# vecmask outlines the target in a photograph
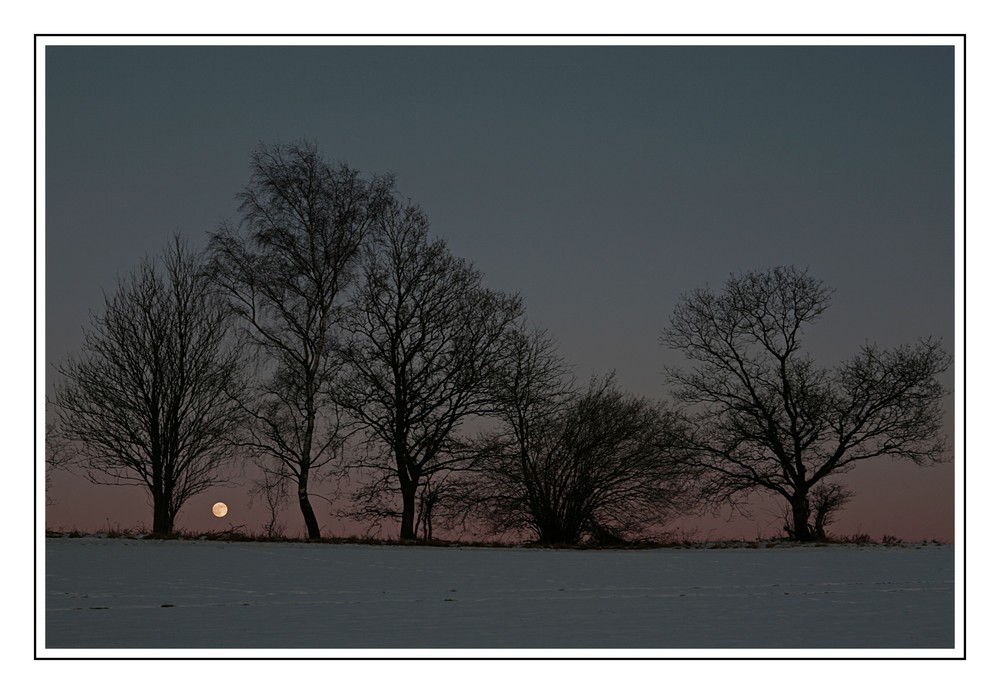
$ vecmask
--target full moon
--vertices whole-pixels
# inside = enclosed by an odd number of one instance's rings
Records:
[[[218,502],[213,505],[212,510],[213,515],[220,518],[225,516],[228,512],[228,508],[226,504],[221,502]]]

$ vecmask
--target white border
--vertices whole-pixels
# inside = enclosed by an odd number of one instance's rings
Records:
[[[473,45],[488,46],[663,45],[694,46],[835,45],[950,45],[956,47],[955,68],[955,163],[956,389],[955,396],[956,432],[955,451],[956,643],[954,649],[831,649],[802,650],[768,649],[709,650],[705,649],[677,650],[644,649],[444,650],[288,650],[282,649],[224,650],[65,650],[44,648],[44,515],[44,465],[36,466],[36,529],[35,546],[37,559],[36,654],[43,658],[106,658],[139,659],[154,657],[183,658],[510,658],[647,658],[670,659],[714,658],[763,659],[783,658],[800,659],[833,658],[865,659],[914,658],[922,659],[963,657],[965,650],[965,525],[964,355],[965,155],[965,40],[962,36],[804,36],[775,34],[755,36],[459,36],[441,35],[417,36],[256,36],[40,36],[36,38],[37,91],[36,102],[37,164],[35,180],[37,192],[37,258],[44,259],[45,159],[44,126],[45,91],[44,86],[45,47],[58,45],[285,46],[343,45],[348,46],[456,46]],[[42,394],[36,409],[36,444],[44,451],[44,368],[36,369],[36,393]],[[39,308],[45,307],[44,265],[37,267],[36,294]],[[44,320],[39,318],[37,332],[38,366],[44,366]]]
[[[768,34],[745,36],[706,35],[702,36],[661,34],[653,36],[632,35],[616,36],[587,34],[573,35],[456,35],[443,34],[366,36],[325,34],[320,35],[294,34],[285,36],[253,35],[186,36],[182,35],[114,36],[39,36],[39,47],[64,45],[165,46],[663,46],[906,46],[922,45],[960,46],[963,39],[957,35],[925,35],[873,36],[865,35],[819,36]]]

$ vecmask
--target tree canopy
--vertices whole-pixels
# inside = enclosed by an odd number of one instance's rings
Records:
[[[240,356],[233,340],[226,307],[215,297],[203,272],[201,258],[176,237],[158,262],[147,256],[105,299],[104,311],[93,316],[91,328],[85,330],[82,354],[58,367],[64,380],[56,386],[54,400],[58,421],[58,434],[82,447],[77,462],[85,466],[93,482],[140,485],[147,489],[153,504],[153,533],[164,535],[172,533],[175,516],[187,499],[221,482],[243,425],[243,411],[234,404],[242,388]]]
[[[344,165],[327,163],[312,144],[300,143],[258,147],[252,155],[250,181],[239,195],[243,220],[236,227],[226,224],[211,237],[211,275],[240,323],[242,341],[255,368],[251,394],[242,405],[252,421],[247,442],[268,475],[293,482],[309,538],[319,538],[320,527],[310,499],[309,479],[335,461],[343,439],[337,414],[328,394],[341,368],[337,350],[337,335],[342,323],[345,290],[351,285],[362,246],[391,195],[392,177],[366,177]]]
[[[889,349],[866,343],[858,353],[834,367],[819,367],[803,348],[803,330],[821,316],[831,302],[832,291],[806,272],[790,266],[732,276],[719,292],[701,288],[682,296],[662,337],[663,344],[682,353],[694,366],[667,369],[667,381],[675,386],[674,395],[687,409],[690,434],[689,446],[706,475],[705,498],[713,502],[737,503],[749,493],[762,490],[780,495],[790,505],[792,536],[803,541],[823,534],[824,513],[817,518],[818,510],[830,510],[830,487],[816,487],[831,475],[847,472],[860,462],[884,456],[902,457],[924,466],[943,461],[947,448],[941,431],[943,386],[938,379],[952,363],[939,340],[928,339]],[[838,508],[846,499],[842,487],[837,488]]]
[[[443,240],[430,238],[427,218],[417,206],[396,201],[388,207],[366,251],[363,277],[349,313],[347,341],[342,355],[349,368],[346,379],[337,387],[336,399],[366,431],[376,453],[361,463],[371,478],[355,495],[365,513],[400,518],[400,539],[415,538],[417,490],[433,475],[463,467],[469,456],[468,446],[456,436],[463,421],[492,411],[489,384],[498,367],[500,338],[522,311],[520,298],[482,287],[482,274],[469,263],[450,254]]]

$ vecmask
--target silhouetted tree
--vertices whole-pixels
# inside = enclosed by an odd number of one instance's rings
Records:
[[[325,163],[314,146],[303,144],[260,146],[252,155],[250,182],[240,195],[242,224],[235,228],[225,225],[211,237],[211,274],[243,327],[244,342],[252,348],[258,370],[254,398],[242,403],[252,418],[248,443],[267,467],[274,460],[294,483],[309,538],[319,538],[320,528],[310,500],[309,479],[336,459],[341,440],[338,414],[327,395],[340,367],[337,356],[336,334],[343,310],[341,299],[352,278],[362,245],[391,193],[392,177],[366,179],[350,167]]]
[[[443,473],[432,477],[425,477],[417,496],[415,528],[419,529],[424,540],[433,540],[435,529],[449,531],[463,526],[472,509],[469,504],[474,488],[475,480],[463,471],[456,474]]]
[[[837,483],[820,483],[810,490],[810,500],[811,506],[814,511],[813,534],[818,539],[826,539],[826,526],[833,520],[834,514],[840,510],[855,496],[854,492]]]
[[[277,464],[272,467],[261,466],[261,477],[252,481],[250,487],[250,507],[255,500],[261,500],[267,509],[269,516],[263,528],[267,537],[271,538],[281,536],[284,531],[284,524],[280,523],[278,519],[280,512],[287,506],[289,495],[289,482],[293,480],[281,464]]]
[[[153,533],[171,534],[174,518],[186,500],[222,481],[222,470],[242,421],[242,414],[231,398],[240,391],[240,361],[231,339],[226,307],[210,291],[198,257],[178,237],[162,256],[162,270],[148,257],[106,298],[103,313],[93,315],[91,328],[85,331],[81,357],[70,359],[57,369],[64,379],[56,385],[54,398],[59,434],[79,446],[79,462],[97,483],[138,485],[147,488],[153,504]]]
[[[622,392],[610,377],[592,381],[585,392],[573,392],[568,381],[568,369],[555,353],[553,343],[540,332],[509,333],[507,368],[498,375],[494,385],[501,431],[489,438],[477,467],[482,477],[474,492],[482,515],[496,531],[529,530],[543,543],[578,544],[585,536],[596,542],[618,541],[688,506],[692,469],[676,460],[682,449],[677,446],[676,416],[663,406]]]
[[[943,386],[936,380],[951,364],[940,342],[928,340],[890,350],[866,344],[858,354],[833,369],[819,367],[801,348],[803,327],[817,320],[830,303],[831,291],[804,272],[791,267],[778,268],[731,277],[720,293],[700,289],[683,296],[661,341],[697,363],[693,370],[667,369],[668,381],[676,386],[676,397],[689,408],[690,445],[707,477],[706,498],[715,503],[739,503],[750,492],[762,490],[780,495],[788,503],[791,519],[789,530],[793,539],[808,540],[822,532],[830,514],[850,498],[836,486],[817,496],[816,485],[831,475],[847,472],[858,462],[884,456],[898,456],[922,465],[943,461],[946,451],[941,432]]]
[[[430,240],[426,216],[416,207],[396,200],[386,211],[366,253],[364,276],[349,314],[350,338],[343,353],[350,375],[337,389],[337,399],[363,428],[376,454],[361,462],[369,479],[354,495],[359,512],[400,519],[400,539],[415,539],[418,492],[430,477],[465,467],[469,449],[456,435],[462,422],[490,411],[489,381],[495,369],[500,337],[522,311],[520,299],[481,287],[481,274],[468,263],[451,255],[443,240]]]

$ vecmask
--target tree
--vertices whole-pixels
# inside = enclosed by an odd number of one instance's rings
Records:
[[[338,417],[328,393],[340,367],[337,356],[336,332],[343,313],[342,297],[352,278],[362,244],[391,193],[392,177],[365,178],[346,166],[325,163],[313,145],[299,144],[257,147],[252,156],[250,182],[239,196],[243,221],[236,229],[227,224],[211,237],[211,273],[243,327],[243,340],[251,347],[258,371],[253,398],[242,404],[252,420],[248,444],[272,475],[278,471],[294,484],[309,539],[320,538],[320,528],[310,500],[309,479],[336,459],[342,440]]]
[[[676,417],[660,404],[626,394],[617,387],[612,376],[592,381],[584,392],[573,386],[570,367],[556,353],[555,343],[542,331],[520,326],[505,335],[503,365],[492,383],[500,432],[488,437],[479,469],[484,479],[478,492],[483,513],[497,531],[530,530],[544,543],[577,544],[585,535],[596,541],[613,540],[643,529],[686,505],[692,470],[678,463]]]
[[[553,355],[552,344],[540,333],[515,337],[515,363],[499,380],[500,432],[492,437],[478,468],[483,478],[478,493],[481,512],[495,531],[532,531],[541,543],[577,544],[586,538],[598,543],[619,542],[687,506],[692,469],[679,463],[675,415],[661,405],[623,392],[615,384],[612,376],[593,380],[583,393],[566,389],[564,364]]]
[[[263,528],[264,532],[269,539],[283,535],[284,526],[278,519],[280,513],[287,505],[289,494],[288,483],[290,478],[279,465],[272,468],[263,467],[261,471],[261,478],[253,480],[250,487],[251,506],[255,498],[259,500],[266,506],[269,517]]]
[[[474,479],[462,471],[451,475],[447,471],[433,477],[424,477],[417,496],[415,528],[420,528],[422,540],[429,541],[433,539],[435,529],[454,530],[464,525],[471,511],[468,501],[472,498]]]
[[[856,494],[839,483],[818,483],[810,492],[811,506],[814,512],[814,520],[810,529],[816,539],[826,539],[826,525],[832,522],[834,514],[841,510]],[[794,534],[794,527],[786,520],[785,530],[790,534]]]
[[[822,534],[830,513],[848,502],[850,494],[840,487],[818,486],[825,478],[851,470],[857,463],[882,456],[897,456],[924,466],[942,461],[947,451],[941,432],[943,386],[936,380],[951,364],[939,341],[926,340],[889,350],[870,345],[835,368],[821,368],[801,349],[803,327],[817,320],[829,305],[832,291],[806,273],[789,266],[732,277],[718,294],[702,288],[682,297],[661,342],[698,364],[690,370],[667,369],[668,381],[676,386],[676,397],[689,408],[692,437],[689,445],[707,475],[706,498],[713,503],[738,503],[754,490],[777,494],[787,502],[791,517],[788,531],[795,540],[809,540]]]
[[[361,461],[369,480],[355,493],[355,500],[366,514],[400,519],[400,539],[416,538],[417,492],[430,477],[463,468],[468,460],[468,447],[457,435],[462,422],[490,412],[489,382],[495,370],[500,337],[522,311],[520,299],[481,287],[481,273],[470,264],[451,255],[443,240],[430,240],[427,218],[417,207],[396,200],[387,208],[366,255],[364,275],[348,318],[350,336],[343,355],[351,370],[336,392],[338,401],[367,433],[376,455]]]
[[[153,503],[153,534],[171,534],[177,512],[189,498],[222,481],[225,463],[235,444],[233,433],[241,428],[242,414],[230,398],[241,389],[239,356],[233,344],[226,308],[214,297],[202,272],[201,257],[190,251],[179,237],[162,255],[162,270],[148,257],[107,296],[103,313],[92,317],[92,327],[85,331],[81,357],[72,358],[57,369],[64,381],[56,385],[54,399],[59,435],[79,445],[79,458],[93,482],[145,486]]]

